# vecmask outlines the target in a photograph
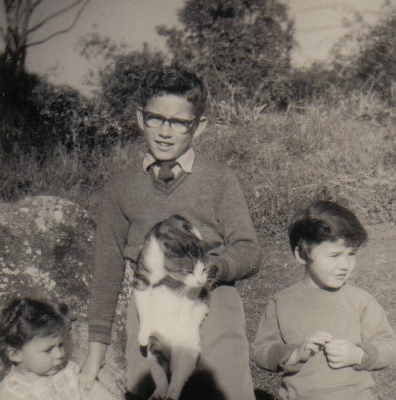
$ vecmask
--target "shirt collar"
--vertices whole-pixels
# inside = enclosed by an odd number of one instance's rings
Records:
[[[189,148],[188,150],[176,159],[177,162],[184,171],[191,174],[195,156],[194,152],[192,148]],[[153,156],[151,153],[146,153],[146,154],[143,160],[143,168],[145,172],[147,172],[150,166],[156,162],[157,161]]]

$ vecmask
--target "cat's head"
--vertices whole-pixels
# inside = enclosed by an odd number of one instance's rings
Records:
[[[164,267],[170,277],[183,283],[188,287],[203,287],[207,283],[206,254],[208,250],[208,246],[202,238],[198,230],[185,218],[179,215],[174,215],[155,225],[152,232],[153,236],[158,242],[164,256]]]

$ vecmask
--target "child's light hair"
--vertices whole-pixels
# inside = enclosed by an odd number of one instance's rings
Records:
[[[192,103],[194,112],[196,117],[200,117],[203,113],[205,108],[207,93],[203,82],[198,76],[184,68],[175,65],[173,66],[168,66],[149,71],[142,83],[140,91],[140,105],[144,108],[151,98],[167,94],[171,94],[181,96],[185,96],[188,102]]]
[[[0,319],[0,356],[5,365],[9,366],[11,363],[7,355],[7,350],[10,348],[18,350],[33,339],[55,336],[63,336],[67,330],[68,322],[66,316],[67,312],[67,308],[64,304],[56,305],[52,305],[43,301],[25,297],[26,298],[15,298],[3,309]]]
[[[367,232],[357,218],[353,212],[335,202],[329,201],[319,201],[299,212],[295,217],[289,227],[289,235],[290,243],[293,253],[297,249],[301,258],[306,261],[309,261],[309,257],[312,247],[320,244],[325,241],[334,242],[341,239],[345,241],[345,245],[349,247],[358,247],[367,241]]]

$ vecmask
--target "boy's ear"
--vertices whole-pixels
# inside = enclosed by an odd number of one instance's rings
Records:
[[[21,350],[18,350],[11,347],[8,347],[6,351],[7,356],[9,360],[13,362],[18,363],[22,362],[22,354]]]
[[[144,129],[144,125],[142,109],[141,107],[138,107],[136,111],[137,120],[139,128],[143,131]]]
[[[301,256],[300,253],[298,246],[296,246],[294,250],[294,255],[296,259],[299,263],[303,265],[307,265],[306,259],[305,261]]]
[[[194,132],[194,138],[197,138],[205,129],[207,125],[207,118],[203,116],[202,116]]]

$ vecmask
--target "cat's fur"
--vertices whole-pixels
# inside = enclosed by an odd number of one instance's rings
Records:
[[[202,239],[197,229],[186,219],[178,215],[174,215],[154,226],[146,236],[143,246],[140,251],[134,271],[134,294],[140,322],[139,339],[143,355],[149,357],[150,371],[157,388],[150,399],[178,399],[185,383],[194,370],[200,351],[200,326],[208,312],[209,292],[206,287],[210,284],[205,256],[209,247]]]

